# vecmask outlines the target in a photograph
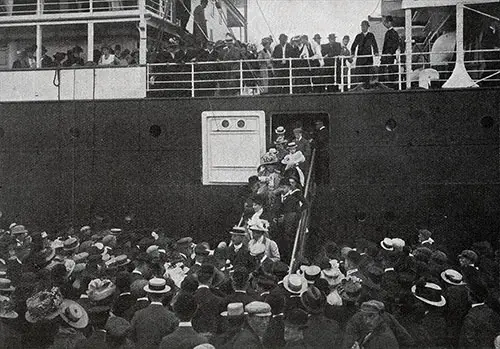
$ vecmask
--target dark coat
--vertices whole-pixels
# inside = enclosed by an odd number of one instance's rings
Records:
[[[136,301],[134,297],[129,293],[128,294],[120,295],[119,296],[115,301],[112,308],[113,314],[114,314],[119,317],[124,317],[126,311],[134,305]]]
[[[163,337],[173,332],[176,328],[179,322],[175,315],[163,306],[158,304],[150,304],[148,307],[137,312],[132,319],[131,323],[132,327],[131,336],[138,348],[145,349],[157,349]]]
[[[263,337],[263,343],[265,347],[269,349],[282,348],[285,346],[284,333],[284,318],[283,314],[273,315],[273,316],[270,320],[269,324],[265,333]]]
[[[320,313],[309,317],[308,326],[303,332],[305,341],[313,348],[336,348],[340,343],[342,333],[338,324],[335,320],[329,319]]]
[[[109,347],[106,342],[106,333],[103,331],[96,331],[92,333],[92,334],[89,338],[81,340],[81,341],[77,343],[75,349],[97,349],[95,348],[104,349],[108,349]]]
[[[398,349],[399,347],[398,343],[393,333],[387,324],[381,323],[376,329],[371,332],[371,334],[367,335],[362,339],[361,338],[359,342],[362,348],[367,349]]]
[[[178,327],[174,332],[164,337],[163,338],[160,345],[160,349],[172,349],[191,348],[201,344],[208,343],[207,338],[203,336],[198,333],[191,327]]]
[[[281,67],[288,66],[288,61],[287,61],[283,64],[282,60],[283,58],[283,46],[279,44],[275,46],[275,47],[272,54],[273,61],[273,65],[276,67]],[[291,45],[287,42],[285,45],[285,58],[289,58],[296,57],[296,53],[293,49]]]
[[[235,251],[234,245],[230,245],[226,250],[227,254],[227,259],[230,260],[234,267],[239,266],[245,267],[249,272],[255,268],[255,264],[254,257],[251,256],[248,250],[248,247],[244,245],[236,252]]]
[[[198,306],[198,310],[195,315],[192,321],[194,330],[200,333],[208,333],[206,332],[216,333],[218,328],[220,312],[223,311],[222,299],[214,294],[209,288],[203,287],[197,289],[194,295],[195,300]]]
[[[400,46],[400,39],[399,35],[394,28],[390,28],[392,29],[387,30],[385,34],[383,47],[382,52],[383,56],[381,58],[381,64],[393,64],[395,60],[395,54]]]
[[[372,48],[373,50],[373,54],[378,54],[378,46],[374,34],[370,32],[367,32],[366,35],[359,33],[356,37],[351,47],[351,52],[354,54],[358,48],[357,55],[359,56],[372,55]],[[358,57],[356,61],[357,65],[373,65],[373,57],[369,57]]]
[[[321,52],[324,58],[328,57],[331,58],[339,56],[341,53],[341,44],[336,42],[332,44],[330,44],[330,43],[322,45],[321,46]]]
[[[151,302],[147,299],[137,299],[134,304],[125,311],[123,316],[127,321],[131,321],[136,312],[145,308],[149,306]]]
[[[470,309],[464,319],[459,342],[459,347],[465,349],[481,349],[492,348],[493,341],[500,331],[500,316],[496,313],[487,305],[480,305]]]
[[[245,326],[239,334],[235,336],[231,344],[228,348],[238,349],[242,348],[249,349],[263,349],[264,347],[260,340],[258,336],[249,326]]]

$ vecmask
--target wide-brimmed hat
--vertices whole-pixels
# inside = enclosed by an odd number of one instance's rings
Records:
[[[111,280],[107,279],[94,279],[89,283],[88,288],[86,292],[88,296],[91,301],[100,301],[105,299],[113,295],[116,289],[115,284]]]
[[[88,324],[89,319],[86,311],[81,305],[74,301],[67,299],[62,301],[60,312],[60,316],[66,323],[75,328],[85,328]]]
[[[380,242],[380,246],[385,250],[390,251],[394,251],[393,242],[391,238],[385,238]]]
[[[275,129],[275,133],[279,135],[284,135],[286,131],[286,130],[283,126],[279,126]]]
[[[227,310],[220,313],[221,316],[226,317],[239,317],[247,314],[244,310],[244,304],[242,303],[229,303],[227,306]]]
[[[166,284],[166,280],[162,278],[152,278],[144,288],[145,291],[149,293],[166,293],[170,292],[171,288],[171,287]]]
[[[283,280],[283,285],[286,290],[291,293],[295,294],[299,294],[299,295],[306,291],[308,286],[307,281],[302,276],[295,274],[292,274],[285,276]]]
[[[428,282],[420,282],[412,286],[411,291],[416,298],[427,304],[432,305],[437,307],[441,307],[445,305],[446,301],[442,294],[442,288],[438,285],[434,283]]]
[[[322,313],[326,302],[326,297],[317,287],[311,286],[306,291],[301,294],[301,300],[302,304],[309,313],[316,314]]]
[[[35,323],[44,320],[51,320],[58,316],[60,312],[60,307],[63,301],[62,295],[58,287],[54,287],[49,291],[45,290],[37,293],[31,297],[26,300],[27,312],[26,310],[25,316],[26,320],[31,323]]]
[[[448,269],[440,273],[442,279],[449,284],[458,286],[467,284],[463,281],[463,277],[462,274],[457,271],[453,269]]]
[[[20,225],[15,225],[15,226],[11,228],[11,233],[12,235],[19,234],[28,233],[28,230],[24,227],[26,226]]]
[[[75,250],[80,246],[79,241],[77,238],[73,237],[70,237],[64,241],[64,244],[63,249],[66,251],[71,251]]]
[[[277,155],[269,152],[266,152],[261,158],[261,164],[259,165],[266,165],[275,164],[279,162]]]
[[[15,288],[16,287],[12,286],[11,280],[6,278],[0,278],[0,291],[7,292],[11,292],[15,290]]]
[[[10,319],[14,319],[18,317],[18,313],[15,310],[15,306],[14,302],[12,302],[11,298],[4,296],[0,296],[0,318]]]

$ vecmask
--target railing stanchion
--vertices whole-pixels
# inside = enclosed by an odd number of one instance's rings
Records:
[[[239,81],[240,89],[240,95],[243,95],[243,89],[244,85],[243,80],[243,62],[241,59],[239,62],[240,78],[240,83]]]
[[[398,90],[402,90],[402,71],[400,55],[397,56],[398,72]]]
[[[344,71],[344,59],[342,58],[340,59],[341,65],[341,73],[340,90],[342,92],[344,92],[344,78],[345,80]]]
[[[191,63],[191,97],[195,97],[195,74],[194,63]]]
[[[293,94],[293,80],[292,71],[293,73],[292,64],[292,58],[288,58],[289,68],[289,94]]]

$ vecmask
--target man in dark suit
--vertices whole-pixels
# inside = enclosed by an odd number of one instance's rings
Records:
[[[394,64],[396,59],[396,52],[400,46],[400,39],[399,35],[393,27],[393,20],[392,16],[386,16],[384,19],[383,24],[387,29],[385,34],[381,60],[381,69],[384,74],[382,80],[388,82],[393,82],[397,80],[398,67],[397,64]],[[386,84],[390,87],[395,88],[395,84]]]
[[[251,295],[247,294],[247,290],[249,286],[249,273],[247,269],[243,267],[236,267],[231,277],[231,281],[234,292],[225,297],[222,302],[224,308],[230,303],[243,303],[243,305],[250,303],[255,300]]]
[[[109,313],[110,309],[108,306],[97,306],[90,309],[89,308],[88,315],[91,323],[93,327],[93,332],[89,337],[78,342],[75,347],[77,349],[89,349],[100,348],[105,349],[109,348],[106,342],[106,332],[105,327],[109,317]]]
[[[113,314],[119,317],[124,317],[125,312],[131,307],[135,304],[136,299],[131,295],[130,288],[130,275],[127,271],[122,271],[117,274],[116,279],[116,285],[120,292],[119,296],[115,300],[112,308],[113,310]]]
[[[272,55],[273,61],[274,73],[276,78],[273,83],[276,87],[273,88],[273,93],[282,94],[288,94],[290,89],[289,88],[289,70],[291,62],[290,63],[289,58],[295,58],[295,52],[291,45],[287,42],[289,38],[284,34],[280,34],[279,39],[279,44],[275,46]]]
[[[329,43],[321,46],[322,56],[323,54],[325,64],[325,68],[327,71],[326,76],[327,89],[330,93],[335,90],[334,82],[334,71],[335,63],[337,63],[336,72],[336,81],[340,83],[341,73],[341,67],[339,59],[337,58],[341,53],[341,44],[336,41],[336,35],[332,32],[328,37]]]
[[[148,285],[148,281],[144,279],[138,279],[132,283],[131,288],[131,294],[136,301],[125,311],[123,316],[127,321],[131,321],[136,312],[145,308],[149,306],[150,302],[144,287]]]
[[[210,287],[212,284],[215,272],[215,267],[210,264],[203,264],[198,273],[198,277],[199,285],[197,290],[195,291],[194,296],[198,309],[193,319],[193,328],[200,333],[216,333],[217,331],[219,320],[219,315],[222,308],[222,299],[217,296],[211,291]]]
[[[269,323],[272,314],[270,305],[266,303],[256,301],[246,305],[245,310],[247,313],[247,320],[241,331],[234,339],[232,348],[250,348],[257,349],[264,348],[261,339],[264,335]]]
[[[176,329],[179,322],[175,315],[163,306],[162,301],[166,293],[170,292],[171,288],[166,285],[165,279],[159,278],[154,278],[149,281],[148,285],[144,288],[152,302],[148,307],[137,312],[132,319],[131,323],[132,327],[131,333],[131,337],[138,348],[157,349],[163,337],[171,333]]]
[[[215,49],[215,43],[212,41],[207,41],[204,48],[197,55],[196,59],[200,64],[195,65],[195,81],[200,81],[195,85],[196,91],[196,96],[214,96],[217,85],[216,79],[218,79],[220,67],[218,63],[211,63],[213,62],[217,62],[219,58],[219,54]]]
[[[378,55],[378,47],[374,34],[368,31],[370,26],[368,21],[365,20],[361,22],[361,30],[362,32],[357,35],[352,45],[351,49],[351,53],[357,56],[356,61],[356,75],[358,75],[356,80],[359,82],[364,82],[368,83],[370,80],[370,75],[373,65],[373,55]]]
[[[318,184],[328,184],[329,180],[329,133],[327,128],[322,120],[316,120],[315,123],[316,132],[314,134],[313,140],[313,144],[316,150],[315,169],[315,179]]]
[[[208,342],[207,338],[201,335],[192,328],[191,321],[197,309],[197,305],[195,299],[190,294],[185,293],[180,294],[173,306],[176,315],[180,322],[176,330],[163,338],[160,345],[160,349],[173,349],[180,348],[193,347]]]
[[[248,250],[248,245],[245,241],[246,233],[244,229],[243,230],[235,229],[240,227],[234,227],[232,231],[230,232],[231,236],[231,241],[229,245],[226,250],[226,256],[231,262],[234,267],[242,267],[252,271],[255,265],[254,258],[250,254]]]
[[[468,281],[470,289],[469,296],[472,306],[464,319],[460,336],[459,343],[460,348],[468,349],[493,348],[492,344],[496,337],[500,331],[500,316],[491,309],[485,302],[488,295],[488,290],[485,283],[479,279]]]

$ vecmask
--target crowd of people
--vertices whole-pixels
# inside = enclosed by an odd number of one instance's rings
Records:
[[[96,66],[131,66],[139,64],[139,51],[136,49],[132,51],[127,48],[122,50],[122,46],[118,44],[113,47],[103,44],[100,49],[93,50],[93,56],[92,60],[86,60],[82,57],[83,49],[77,45],[65,52],[57,52],[51,57],[46,47],[42,45],[41,52],[41,68],[71,67]],[[36,45],[32,45],[19,52],[18,57],[11,68],[16,69],[33,69],[37,68],[36,52],[37,48]]]
[[[500,348],[500,250],[494,251],[491,242],[479,240],[454,257],[440,241],[439,234],[423,229],[397,237],[386,237],[381,242],[359,237],[354,241],[325,240],[311,256],[298,255],[292,269],[289,263],[298,218],[309,203],[303,194],[304,178],[310,170],[311,153],[321,158],[322,144],[328,136],[325,126],[319,119],[311,141],[306,139],[301,128],[293,129],[293,140],[283,126],[275,127],[274,146],[262,158],[256,174],[250,178],[242,196],[242,213],[240,221],[227,233],[227,238],[211,246],[207,241],[195,241],[189,236],[170,236],[162,230],[140,231],[127,224],[120,228],[112,228],[98,216],[89,226],[57,232],[31,231],[21,224],[12,223],[7,229],[0,231],[0,347],[5,349],[34,348],[68,349],[77,348],[162,348],[334,348],[395,349],[399,348],[454,349]]]

